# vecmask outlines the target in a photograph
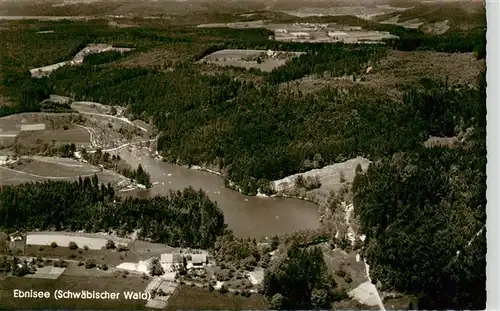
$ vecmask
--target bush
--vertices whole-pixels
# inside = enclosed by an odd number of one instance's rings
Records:
[[[106,264],[102,264],[101,269],[105,271],[109,270],[108,269],[107,265]]]
[[[105,249],[115,249],[116,247],[116,246],[113,240],[109,239],[109,241],[108,239],[105,247],[107,248]]]
[[[70,241],[68,245],[68,247],[70,250],[74,250],[78,249],[78,246],[75,242],[71,241]]]
[[[93,259],[87,259],[85,262],[85,268],[87,269],[91,269],[95,267],[96,265],[95,260]]]
[[[223,294],[228,292],[228,289],[226,285],[224,284],[223,284],[220,289],[219,291],[222,295]]]
[[[59,247],[57,246],[59,245],[55,242],[53,242],[49,245],[53,248]]]
[[[78,266],[83,266],[84,264],[84,262],[83,261],[79,261],[78,264]]]
[[[346,181],[344,172],[342,170],[339,174],[339,179],[340,183],[344,183]]]
[[[119,244],[116,249],[117,249],[118,252],[126,251],[128,250],[127,246],[120,244]]]
[[[339,270],[335,272],[335,274],[341,277],[345,277],[346,276],[346,272],[342,270]]]
[[[25,265],[23,265],[23,266],[14,270],[13,274],[17,277],[22,277],[30,273],[30,272],[29,268]]]
[[[85,252],[86,251],[90,250],[89,249],[89,248],[86,244],[84,247]]]
[[[59,260],[54,262],[54,267],[56,267],[63,268],[68,267],[68,263],[64,260],[63,259],[59,259]]]

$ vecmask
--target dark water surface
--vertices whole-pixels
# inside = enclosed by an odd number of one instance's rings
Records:
[[[157,183],[150,189],[139,189],[123,193],[124,196],[131,196],[148,197],[158,195],[166,195],[169,190],[181,190],[190,186],[197,190],[201,188],[206,191],[211,200],[216,201],[220,209],[224,212],[225,221],[237,236],[263,237],[281,233],[288,233],[304,229],[313,229],[319,227],[319,222],[316,205],[310,202],[296,199],[284,198],[271,198],[247,196],[225,187],[222,178],[214,174],[163,162],[148,155],[139,155],[137,151],[123,149],[118,152],[120,157],[135,168],[141,164],[151,176],[151,183]]]

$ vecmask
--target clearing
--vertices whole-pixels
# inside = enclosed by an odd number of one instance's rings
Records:
[[[259,69],[266,72],[272,71],[272,70],[285,64],[288,60],[305,53],[299,52],[294,52],[253,50],[224,49],[226,50],[220,50],[206,56],[198,62],[213,64],[220,66],[229,66],[240,67],[248,69],[252,68]]]
[[[320,198],[326,198],[332,190],[337,192],[344,186],[349,183],[352,183],[354,179],[356,166],[360,164],[364,172],[367,169],[371,161],[362,157],[357,157],[343,162],[325,166],[321,168],[315,169],[285,177],[285,178],[273,181],[272,185],[278,194],[293,195],[300,195],[294,181],[300,175],[307,179],[308,177],[313,178],[318,177],[321,184],[319,188],[311,190],[307,192],[308,195]]]
[[[31,233],[26,236],[26,245],[42,245],[47,246],[54,242],[61,246],[67,246],[70,242],[74,242],[80,247],[88,246],[91,250],[99,250],[103,248],[107,244],[107,239],[103,238],[95,238],[76,236],[60,234]]]
[[[77,147],[90,145],[90,135],[86,130],[73,124],[62,129],[52,130],[28,131],[21,131],[17,137],[16,142],[26,148],[34,147],[44,143],[51,143],[54,141],[55,146],[74,143]]]
[[[485,60],[476,60],[473,53],[449,53],[429,51],[414,51],[410,52],[391,50],[386,57],[371,66],[366,68],[360,68],[360,73],[354,81],[352,77],[337,77],[327,78],[317,75],[311,75],[280,86],[284,88],[290,86],[292,91],[299,91],[308,93],[317,91],[326,87],[332,87],[348,89],[357,85],[364,86],[376,93],[389,95],[398,100],[402,100],[404,89],[409,86],[416,86],[423,87],[426,80],[445,82],[448,77],[448,85],[476,85],[476,80],[480,73],[486,66]]]
[[[49,144],[53,142],[57,145],[74,143],[79,146],[87,146],[90,142],[90,137],[88,132],[83,129],[76,126],[73,122],[76,121],[78,115],[70,113],[21,113],[0,118],[0,135],[10,138],[10,144],[16,143],[28,149],[41,147],[43,143]],[[8,145],[4,142],[4,146]]]
[[[111,45],[103,44],[91,44],[86,47],[77,53],[72,60],[62,62],[58,63],[37,68],[30,69],[31,76],[35,78],[39,78],[44,77],[50,75],[54,71],[61,67],[69,65],[78,65],[82,64],[85,57],[90,54],[114,51],[122,53],[129,52],[135,49],[127,48],[122,48],[112,47]]]
[[[77,181],[79,176],[84,177],[90,177],[96,174],[100,182],[105,184],[110,183],[115,186],[127,186],[130,182],[130,180],[111,170],[103,170],[91,165],[79,162],[73,159],[52,157],[42,157],[34,156],[29,158],[24,157],[16,163],[8,165],[9,167],[0,166],[0,171],[2,175],[1,184],[6,185],[13,185],[30,181],[59,180],[64,180]]]

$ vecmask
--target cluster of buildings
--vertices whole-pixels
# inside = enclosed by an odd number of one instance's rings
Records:
[[[204,268],[208,263],[207,254],[190,254],[186,255],[179,253],[165,253],[160,256],[160,263],[165,271],[177,271],[185,265],[185,269],[197,269]]]
[[[172,253],[165,253],[160,255],[159,262],[166,274],[172,278],[174,278],[178,271],[184,268],[189,270],[194,269],[204,269],[208,264],[208,257],[206,253],[196,254]],[[154,258],[149,258],[148,260],[140,261],[137,263],[123,263],[117,266],[116,268],[130,271],[137,272],[149,275],[149,269],[151,262]]]

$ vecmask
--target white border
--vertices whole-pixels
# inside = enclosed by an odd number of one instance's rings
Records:
[[[500,310],[500,279],[499,274],[500,270],[498,264],[500,260],[499,237],[500,239],[499,226],[500,180],[500,165],[498,161],[500,156],[499,140],[500,126],[499,127],[500,110],[498,106],[498,101],[500,97],[499,73],[500,67],[499,47],[500,15],[500,2],[497,0],[486,0],[487,22],[487,135],[487,198],[487,244],[488,248],[487,257],[487,269],[486,267],[487,279],[486,285],[487,293],[487,299],[486,310]]]

